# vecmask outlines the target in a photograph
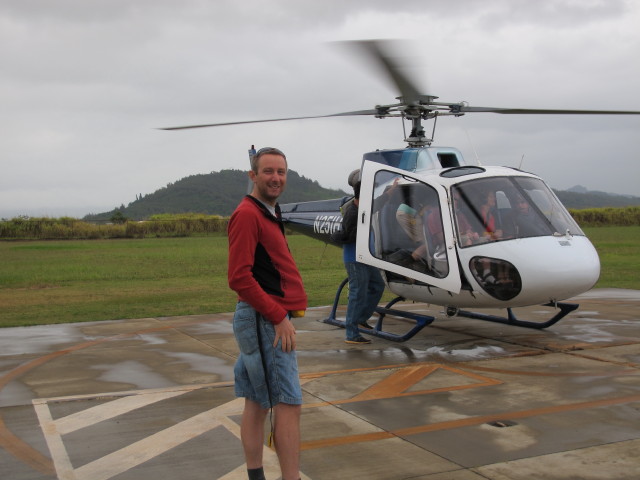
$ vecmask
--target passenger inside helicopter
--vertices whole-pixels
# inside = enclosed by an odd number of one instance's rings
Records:
[[[516,201],[516,210],[514,220],[516,237],[530,237],[550,234],[549,228],[535,212],[527,200],[523,197],[519,195]]]
[[[580,229],[549,189],[541,180],[525,177],[496,177],[472,180],[452,187],[455,222],[457,231],[458,245],[463,248],[481,243],[550,235],[557,233],[563,234],[568,231],[572,234],[584,235]]]
[[[541,180],[528,177],[495,177],[468,181],[452,187],[455,226],[459,247],[465,248],[489,242],[564,234],[583,235],[580,229],[550,190]],[[516,268],[506,260],[479,255],[471,258],[469,265],[472,274],[477,282],[488,292],[497,298],[505,299],[512,298],[521,289],[521,280]]]
[[[483,202],[480,207],[480,211],[482,223],[482,231],[478,232],[480,237],[485,241],[493,241],[501,239],[503,235],[502,224],[502,217],[497,207],[495,191],[490,190],[483,192]]]
[[[479,236],[478,232],[474,231],[468,219],[468,213],[465,213],[464,203],[461,198],[459,189],[453,189],[453,197],[454,213],[459,240],[461,246],[468,246],[479,242]]]
[[[373,212],[379,212],[374,227],[375,237],[381,239],[374,255],[392,263],[423,273],[441,278],[448,274],[448,266],[444,242],[440,205],[436,191],[427,184],[417,183],[398,185],[395,194],[391,197],[384,194],[374,199]]]
[[[502,177],[478,178],[460,183],[451,187],[453,226],[459,248],[471,248],[477,245],[523,238],[557,235],[585,235],[544,182],[537,178],[514,176]],[[371,229],[373,241],[371,251],[375,257],[436,278],[444,278],[449,275],[448,254],[444,241],[442,215],[448,215],[448,209],[440,203],[438,194],[433,186],[387,171],[376,173],[372,206]],[[473,262],[469,265],[476,280],[487,288],[501,288],[520,284],[515,276],[513,267],[503,260],[490,258],[485,255],[473,256]],[[397,276],[403,281],[411,280],[402,276]]]

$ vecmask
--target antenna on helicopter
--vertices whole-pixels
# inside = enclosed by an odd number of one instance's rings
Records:
[[[472,140],[468,130],[464,127],[464,131],[467,137],[467,139],[473,151],[477,164],[478,165],[482,165],[482,163],[480,159],[474,143]]]

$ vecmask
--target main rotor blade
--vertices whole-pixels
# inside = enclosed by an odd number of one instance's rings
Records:
[[[359,111],[346,112],[333,114],[312,116],[292,117],[272,119],[255,120],[228,122],[207,124],[183,126],[158,128],[161,130],[177,130],[201,128],[212,127],[246,124],[273,122],[306,119],[322,118],[346,116],[353,116],[374,115],[378,114],[378,110],[363,110]]]
[[[357,40],[355,41],[338,42],[352,47],[357,51],[364,52],[367,57],[376,64],[378,68],[387,74],[398,89],[404,102],[408,104],[417,102],[423,97],[428,96],[421,93],[415,83],[402,70],[401,61],[403,57],[398,53],[392,56],[389,51],[393,45],[395,50],[399,52],[400,48],[397,43],[389,40]]]
[[[636,115],[640,114],[640,111],[599,110],[579,110],[557,109],[538,109],[516,108],[475,107],[467,106],[461,106],[459,107],[454,107],[454,111],[458,111],[462,113],[488,113],[511,114],[564,114],[587,115]]]

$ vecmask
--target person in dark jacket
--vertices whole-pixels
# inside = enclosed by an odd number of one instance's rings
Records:
[[[374,267],[356,261],[356,240],[358,211],[360,188],[360,171],[356,170],[349,175],[349,183],[354,189],[354,199],[347,205],[343,214],[342,229],[334,237],[338,242],[343,244],[343,259],[347,272],[349,289],[346,319],[346,344],[368,344],[372,342],[360,334],[359,328],[369,329],[373,328],[366,322],[375,311],[384,291],[385,285],[378,269]]]

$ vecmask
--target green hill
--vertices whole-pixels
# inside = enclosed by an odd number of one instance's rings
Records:
[[[134,220],[142,220],[156,214],[194,213],[227,216],[231,214],[248,189],[249,183],[246,171],[238,170],[223,170],[219,172],[189,176],[168,185],[150,194],[140,196],[126,206],[124,204],[112,211],[84,216],[84,220],[92,222],[109,221],[118,211],[124,217]],[[553,190],[567,209],[576,209],[635,206],[640,205],[640,197],[625,195],[618,195],[595,191],[589,191],[583,187],[578,186],[566,191]],[[322,188],[317,182],[300,175],[293,170],[289,170],[288,175],[287,188],[279,200],[281,204],[335,198],[347,195],[345,191]]]
[[[249,182],[246,171],[236,170],[221,170],[223,171],[189,176],[168,185],[150,194],[140,196],[134,201],[108,212],[84,216],[85,221],[108,221],[118,210],[124,217],[135,220],[143,220],[154,214],[176,213],[196,213],[226,216],[230,215],[248,190]],[[278,202],[283,203],[326,199],[342,197],[348,194],[343,191],[323,188],[317,183],[289,169],[286,189]]]
[[[582,187],[573,187],[566,191],[562,191],[554,190],[555,193],[566,208],[575,209],[597,208],[610,207],[619,207],[636,206],[640,205],[640,197],[628,195],[620,195],[597,191],[590,191]]]

